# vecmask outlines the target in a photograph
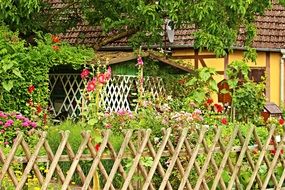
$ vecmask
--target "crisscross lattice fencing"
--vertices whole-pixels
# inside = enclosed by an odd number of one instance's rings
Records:
[[[77,184],[81,189],[91,189],[97,184],[92,182],[93,177],[99,176],[100,185],[102,190],[113,189],[141,189],[145,190],[182,189],[196,190],[201,189],[248,189],[280,189],[284,186],[285,172],[285,159],[283,153],[285,137],[284,131],[280,139],[276,136],[278,131],[274,125],[269,129],[260,129],[252,125],[245,130],[236,127],[229,133],[225,133],[225,126],[210,129],[203,127],[173,131],[169,129],[163,130],[163,134],[159,137],[153,137],[150,130],[141,130],[137,131],[129,130],[125,131],[124,135],[112,135],[110,130],[102,131],[102,140],[99,145],[93,142],[89,132],[82,132],[82,140],[78,150],[74,152],[69,142],[69,132],[60,132],[61,140],[55,152],[53,152],[44,132],[40,134],[40,139],[32,150],[21,134],[18,135],[9,154],[5,155],[2,149],[0,149],[0,164],[1,168],[0,179],[0,185],[6,180],[10,180],[17,190],[22,189],[30,173],[37,177],[41,189],[48,189],[50,182],[60,184],[59,189],[72,189],[71,182],[76,174],[80,180]],[[21,178],[16,177],[14,163],[25,163]],[[48,167],[46,173],[41,172],[39,168],[43,163]],[[15,156],[18,149],[23,149],[24,156]],[[64,171],[62,164],[69,163],[68,170]],[[87,170],[82,168],[88,163]]]
[[[84,86],[83,82],[79,74],[49,74],[50,95],[51,94],[49,101],[53,114],[56,115],[63,112],[67,112],[69,117],[74,117],[78,116],[81,112],[83,97],[82,93]],[[105,110],[109,112],[121,110],[129,111],[133,111],[137,108],[138,86],[139,86],[137,76],[125,75],[116,75],[111,78],[106,85],[104,96],[102,98],[102,106]],[[154,99],[159,97],[165,95],[165,91],[163,82],[162,78],[146,76],[144,79],[144,91],[152,96]]]

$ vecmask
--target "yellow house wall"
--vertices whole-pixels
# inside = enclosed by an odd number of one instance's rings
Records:
[[[280,53],[270,53],[270,77],[268,81],[270,81],[270,96],[267,100],[267,101],[274,102],[278,105],[280,105],[280,57],[281,59]],[[204,60],[207,67],[215,68],[217,72],[218,71],[224,71],[224,58],[208,58]],[[258,53],[256,61],[256,63],[252,62],[248,63],[250,67],[262,67],[266,68],[266,52],[256,52]],[[243,58],[243,51],[233,51],[235,52],[229,54],[228,63],[230,63],[233,61],[238,60],[242,60]],[[183,50],[180,50],[174,51],[172,55],[175,57],[176,56],[181,56],[194,55],[194,50],[192,49],[187,49]],[[216,81],[219,82],[224,79],[225,75],[219,75],[215,77]],[[184,60],[184,62],[186,62],[190,63],[194,68],[194,60],[192,59]],[[212,53],[205,51],[201,52],[199,52],[199,55],[204,55],[211,54],[212,56]],[[214,100],[217,101],[217,96],[213,96]],[[201,64],[199,61],[199,68],[203,66]],[[267,70],[266,73],[268,72]]]
[[[270,100],[271,102],[275,102],[276,104],[280,105],[280,66],[281,54],[279,53],[271,53],[270,58]]]

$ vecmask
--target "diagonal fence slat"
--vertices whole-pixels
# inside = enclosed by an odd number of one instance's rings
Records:
[[[157,153],[156,153],[154,148],[151,142],[152,141],[148,141],[148,145],[150,154],[152,157],[153,158],[155,159],[157,157]],[[163,177],[165,175],[165,171],[161,163],[160,162],[159,160],[157,169],[160,176]],[[166,186],[168,190],[172,190],[173,189],[169,181],[167,181],[167,185]],[[167,138],[166,141],[168,140]]]
[[[223,172],[227,162],[228,162],[228,161],[233,143],[235,139],[238,132],[238,128],[235,128],[232,134],[229,142],[224,152],[224,155],[222,159],[221,163],[214,180],[211,190],[215,190],[222,175],[222,171]]]
[[[229,168],[229,170],[232,174],[234,171],[234,165],[232,161],[230,160],[232,159],[227,159],[227,165]],[[222,154],[226,154],[227,153],[223,143],[220,137],[218,141],[221,151]],[[240,190],[240,183],[239,178],[236,178],[235,181],[237,190]],[[234,131],[231,135],[232,138],[236,138],[237,134],[238,131],[235,133]],[[214,128],[214,131],[217,132],[216,130],[218,129]],[[231,152],[231,148],[230,150],[227,150]],[[236,126],[237,131],[238,129]]]
[[[191,147],[187,139],[184,140],[186,141],[184,141],[187,153],[189,156],[190,159],[192,157],[192,153],[190,152],[192,152]],[[198,163],[196,162],[194,162],[194,165],[195,169],[199,175],[201,173],[201,169]],[[204,190],[209,190],[208,186],[205,179],[204,178],[202,182]],[[186,180],[188,176],[186,172],[187,177],[184,175],[186,178],[185,178]]]
[[[111,143],[108,141],[107,145],[111,153],[112,157],[113,160],[117,158],[117,154],[112,144],[113,143]],[[122,165],[122,162],[121,164],[120,162],[118,171],[122,176],[124,180],[128,177],[127,176],[126,173]],[[105,175],[105,180],[107,180],[108,176],[109,175]],[[133,187],[130,185],[129,189],[132,190],[133,190]],[[99,167],[100,169],[100,164]],[[100,170],[101,172],[101,169]]]
[[[227,189],[230,190],[233,188],[235,178],[236,178],[242,164],[242,161],[244,157],[244,155],[248,146],[252,132],[253,132],[255,126],[254,125],[250,125],[252,126],[248,129],[247,135],[248,134],[243,144],[241,151],[239,155],[238,160],[235,167]],[[237,132],[240,133],[240,130]]]
[[[143,178],[145,179],[147,176],[147,171],[145,167],[139,162],[138,163],[138,169],[141,173]],[[129,143],[129,147],[134,157],[136,157],[138,153],[136,150],[135,146],[131,140]],[[152,184],[152,182],[149,187],[150,190],[154,190],[155,189]],[[141,143],[139,143],[138,146],[141,146]],[[149,142],[148,140],[147,142]]]
[[[221,133],[221,127],[219,127],[216,134],[211,147],[208,151],[207,149],[209,148],[205,145],[206,143],[205,142],[203,143],[207,154],[208,154],[206,158],[205,162],[198,179],[195,187],[194,190],[196,190],[200,189],[200,186],[202,182],[204,176],[206,172],[206,170],[207,170],[211,160],[213,160],[213,159],[212,155],[215,147],[217,143]],[[223,189],[225,189],[225,186],[223,182],[222,184]]]
[[[96,171],[97,167],[98,163],[99,165],[100,159],[101,157],[103,152],[105,149],[110,136],[111,131],[109,130],[107,130],[104,135],[104,137],[96,156],[91,166],[88,174],[82,188],[84,190],[86,190],[90,183]]]
[[[195,162],[195,160],[198,154],[200,146],[204,137],[206,130],[206,129],[204,126],[200,132],[199,137],[199,138],[197,142],[197,145],[194,150],[191,156],[191,158],[186,169],[186,173],[183,177],[180,184],[179,189],[180,190],[184,189],[184,187],[186,183],[191,170]],[[199,172],[201,171],[197,170],[198,174],[200,174]]]
[[[54,160],[54,155],[50,146],[47,140],[46,142],[45,140],[44,147],[47,153],[48,160],[51,162]],[[65,179],[65,177],[62,170],[58,164],[56,166],[56,172],[59,177],[61,184],[63,184]]]
[[[280,126],[273,126],[262,130],[263,137],[258,128],[250,124],[246,131],[239,127],[234,127],[230,134],[223,134],[224,126],[209,128],[204,126],[180,130],[172,129],[162,130],[162,135],[158,141],[152,138],[150,130],[141,130],[134,132],[128,129],[116,145],[110,137],[111,130],[102,131],[102,141],[98,150],[93,143],[90,132],[82,131],[82,138],[78,150],[74,153],[68,137],[70,132],[60,132],[61,137],[53,152],[44,132],[39,134],[39,139],[34,148],[30,146],[29,141],[25,141],[23,134],[19,133],[16,138],[13,145],[7,154],[0,145],[0,189],[4,189],[8,181],[16,189],[23,189],[24,185],[29,185],[28,180],[30,176],[36,178],[38,185],[42,190],[50,188],[50,184],[57,184],[58,189],[93,189],[95,183],[99,182],[103,190],[113,190],[120,189],[129,190],[140,189],[144,190],[165,189],[171,190],[176,189],[180,190],[189,189],[201,190],[230,189],[285,189],[285,157],[283,153],[285,146],[285,135],[283,130],[281,141],[276,141],[276,135],[280,134]],[[15,166],[19,166],[23,165],[22,177],[18,175],[19,171]],[[78,179],[79,184],[73,185],[74,177]],[[43,164],[46,168],[47,173],[42,170]],[[248,175],[246,181],[243,175]],[[21,152],[22,156],[17,155]]]
[[[18,185],[17,184],[16,190],[21,190],[25,184],[26,181],[28,177],[28,175],[32,169],[33,168],[38,179],[41,185],[43,182],[43,178],[37,166],[37,165],[34,164],[41,148],[43,145],[47,135],[46,131],[41,134],[41,137],[36,146],[35,149],[34,153],[32,155],[28,155],[30,154],[28,143],[27,145],[24,139],[22,139],[22,144],[23,148],[26,153],[26,155],[29,160],[23,173],[21,180]]]
[[[251,189],[259,170],[259,168],[263,160],[267,150],[273,134],[276,127],[277,126],[273,126],[270,130],[269,135],[266,140],[265,144],[264,144],[258,159],[257,161],[251,177],[250,179],[247,187],[246,190],[250,190]],[[260,140],[256,134],[256,130],[254,130],[254,133],[253,133],[257,142],[261,144]],[[262,183],[258,183],[259,187],[262,188]]]
[[[16,176],[13,170],[9,167],[8,170],[8,174],[14,185],[15,186],[19,185],[18,184],[18,181]],[[0,150],[0,161],[3,165],[5,163],[6,159],[6,157],[1,148]],[[0,188],[2,183],[1,182],[3,180],[0,180],[0,186]],[[2,174],[2,171],[1,172]]]
[[[160,158],[166,145],[171,133],[171,129],[169,127],[169,130],[168,128],[164,134],[162,141],[162,142],[159,149],[157,153],[154,157],[154,160],[150,170],[144,184],[142,188],[142,190],[147,190],[151,182],[151,180],[158,166]]]
[[[54,172],[57,169],[55,168],[59,165],[58,164],[60,156],[62,153],[67,142],[69,135],[68,131],[67,133],[66,131],[63,135],[63,139],[62,139],[60,144],[55,155],[54,156],[49,169],[46,175],[46,177],[44,183],[42,185],[42,190],[46,190],[47,189]]]
[[[79,163],[81,155],[82,155],[85,148],[87,144],[87,143],[90,139],[90,132],[87,132],[81,143],[81,144],[78,149],[77,153],[74,158],[69,170],[68,171],[66,178],[62,186],[62,190],[66,190],[67,189],[69,185],[73,175],[75,171],[77,166]],[[72,150],[71,148],[70,151]]]
[[[164,177],[160,186],[159,190],[163,190],[164,189],[169,178],[173,169],[177,159],[179,155],[179,153],[182,147],[184,141],[187,135],[188,131],[187,127],[186,129],[185,127],[182,132],[177,146],[173,155],[171,159],[171,161]]]
[[[123,154],[130,140],[132,135],[132,131],[130,130],[126,133],[123,143],[122,142],[121,147],[118,154],[116,159],[114,163],[109,176],[107,180],[103,189],[104,190],[108,190],[118,169],[120,163],[122,159]]]
[[[0,173],[0,187],[2,186],[2,182],[6,173],[9,168],[15,154],[17,149],[21,142],[23,138],[23,134],[21,132],[17,137],[9,154],[8,155],[8,156],[2,167],[2,169]]]
[[[179,171],[181,176],[184,176],[185,174],[184,169],[179,158],[179,156],[176,161],[177,167],[178,165],[178,169]],[[169,140],[167,141],[168,145],[169,151],[173,156],[175,152],[175,151],[174,147],[171,141]],[[192,188],[188,180],[187,179],[186,184],[187,189],[192,189]],[[165,134],[165,130],[163,130],[164,135]]]
[[[274,171],[276,164],[282,148],[285,140],[285,133],[283,133],[282,138],[280,143],[277,147],[277,149],[273,159],[270,166],[266,177],[263,184],[262,189],[266,189],[266,185],[267,186],[272,174]]]
[[[148,141],[150,136],[151,130],[149,129],[147,130],[146,130],[144,134],[144,138],[137,153],[136,154],[136,155],[133,162],[131,167],[129,171],[126,179],[122,188],[120,189],[125,190],[126,190],[129,185],[129,183],[130,183],[137,166],[138,166],[141,156]]]
[[[105,169],[103,164],[102,163],[100,159],[99,165],[98,163],[99,169],[101,173],[105,179],[106,180],[107,180],[109,176],[108,175]],[[92,143],[90,142],[92,141],[88,141],[88,144],[87,144],[93,158],[95,159],[96,157],[96,151]],[[112,183],[110,187],[112,189],[110,190],[115,190],[115,188]]]

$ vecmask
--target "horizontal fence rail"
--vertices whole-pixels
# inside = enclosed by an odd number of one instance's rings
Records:
[[[180,130],[162,129],[162,135],[152,134],[151,130],[127,130],[122,134],[113,134],[110,130],[102,131],[102,138],[97,143],[88,131],[83,131],[81,142],[76,150],[72,147],[69,131],[60,132],[59,142],[55,147],[54,142],[49,141],[46,132],[41,132],[36,145],[32,147],[25,139],[22,133],[19,133],[8,153],[4,153],[4,147],[0,145],[0,187],[4,188],[8,182],[18,190],[23,189],[27,183],[30,175],[37,179],[38,186],[44,190],[55,186],[59,189],[100,189],[107,190],[124,189],[161,190],[165,189],[172,190],[195,190],[204,189],[211,190],[220,189],[224,190],[239,189],[281,189],[285,186],[284,182],[285,176],[285,158],[283,153],[285,138],[285,134],[274,126],[261,132],[258,127],[251,125],[246,130],[236,127],[228,133],[225,132],[225,126],[210,128],[203,126],[189,129],[185,128]],[[21,166],[21,176],[18,175],[19,166]]]

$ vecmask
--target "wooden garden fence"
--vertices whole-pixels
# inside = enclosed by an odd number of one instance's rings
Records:
[[[281,139],[275,136],[277,131],[275,125],[267,130],[264,137],[260,135],[257,127],[251,125],[246,132],[237,127],[232,130],[230,134],[224,134],[224,126],[209,129],[205,126],[179,130],[163,129],[161,135],[155,138],[150,130],[126,130],[119,144],[114,143],[115,134],[108,130],[102,132],[102,140],[98,146],[91,139],[89,131],[82,132],[82,141],[77,151],[73,150],[69,141],[69,131],[60,132],[61,140],[55,152],[51,149],[51,142],[47,141],[47,132],[40,133],[40,137],[35,147],[31,148],[25,140],[22,133],[18,134],[10,151],[5,155],[4,150],[0,148],[0,187],[2,187],[5,180],[9,180],[16,190],[23,189],[30,174],[36,177],[41,189],[51,189],[50,184],[60,184],[57,189],[71,189],[75,187],[82,189],[95,189],[112,190],[118,189],[129,190],[143,189],[160,190],[166,189],[173,190],[224,189],[230,190],[235,189],[282,189],[285,176],[285,159],[283,153],[285,138],[285,134],[281,135]],[[24,165],[21,176],[18,176],[14,164],[20,164]],[[72,186],[75,175],[80,181]],[[22,156],[16,156],[16,151],[23,150]],[[47,168],[45,173],[39,168],[43,165]],[[63,163],[69,163],[68,169],[64,169]]]

